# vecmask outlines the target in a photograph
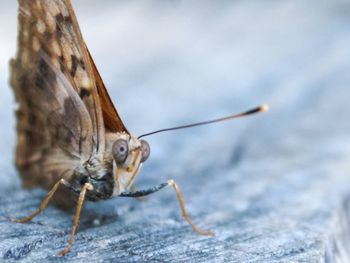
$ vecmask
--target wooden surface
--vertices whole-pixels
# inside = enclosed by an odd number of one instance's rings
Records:
[[[85,206],[76,240],[71,253],[65,258],[56,257],[57,253],[66,245],[74,216],[51,206],[30,224],[17,224],[9,222],[8,218],[27,215],[36,209],[46,192],[39,189],[31,191],[22,189],[12,160],[15,141],[13,112],[15,107],[8,83],[8,61],[15,51],[16,19],[16,2],[8,0],[0,3],[0,35],[1,126],[0,135],[0,261],[13,262],[20,260],[24,262],[167,262],[350,262],[349,242],[350,136],[349,106],[350,90],[350,3],[346,1],[209,1],[197,2],[129,1],[73,1],[84,35],[116,104],[129,129],[138,135],[156,129],[224,115],[240,111],[263,102],[271,105],[271,111],[267,114],[234,122],[149,137],[153,154],[139,175],[136,186],[140,189],[174,178],[181,186],[190,216],[202,227],[214,231],[217,236],[210,238],[195,235],[182,218],[175,194],[170,188],[141,201],[120,198],[98,203],[90,203]]]

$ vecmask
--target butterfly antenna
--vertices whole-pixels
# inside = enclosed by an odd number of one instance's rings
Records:
[[[269,110],[269,106],[265,104],[263,104],[263,105],[241,113],[220,118],[196,123],[185,125],[169,128],[162,129],[158,130],[148,133],[142,135],[138,137],[138,139],[155,134],[164,132],[177,130],[195,127],[220,122],[226,121],[254,114],[262,112],[265,112]]]

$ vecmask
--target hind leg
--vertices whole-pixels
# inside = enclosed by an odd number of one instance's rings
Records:
[[[19,219],[12,219],[12,221],[19,223],[25,223],[31,221],[34,217],[38,216],[41,212],[45,210],[48,204],[60,186],[63,185],[67,187],[70,187],[70,184],[66,181],[64,179],[60,179],[53,187],[46,196],[42,202],[38,210],[37,209],[34,213],[27,217]]]

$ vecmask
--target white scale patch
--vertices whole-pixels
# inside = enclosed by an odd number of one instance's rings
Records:
[[[71,55],[73,55],[73,51],[72,51],[71,47],[64,37],[60,38],[62,49],[62,54],[64,58],[66,64],[69,70],[71,70],[72,66],[72,60]]]
[[[46,26],[44,22],[42,20],[38,20],[37,24],[36,25],[37,29],[40,34],[44,34],[46,30]]]

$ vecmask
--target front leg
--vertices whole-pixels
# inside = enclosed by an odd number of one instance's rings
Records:
[[[81,189],[78,200],[77,205],[76,211],[74,219],[74,222],[71,234],[67,247],[59,253],[60,256],[64,256],[69,252],[74,241],[80,217],[81,211],[82,208],[84,203],[86,192],[88,190],[93,190],[93,186],[89,183],[85,183]]]
[[[132,193],[133,192],[134,194],[134,192],[138,192],[137,191],[136,187],[132,185],[130,189]],[[147,198],[144,196],[140,196],[142,197],[136,197],[136,199],[140,201],[143,201]]]
[[[170,180],[165,183],[163,183],[149,189],[136,191],[137,192],[125,192],[119,195],[122,197],[130,197],[137,198],[149,195],[158,191],[166,187],[171,186],[176,192],[177,196],[184,219],[190,224],[193,230],[197,233],[201,235],[212,236],[214,235],[214,233],[210,231],[203,230],[197,227],[193,222],[189,216],[185,208],[184,200],[182,196],[181,192],[178,186],[174,180]]]

